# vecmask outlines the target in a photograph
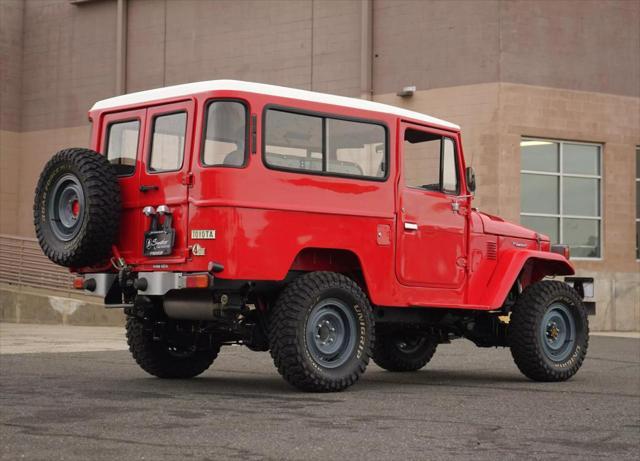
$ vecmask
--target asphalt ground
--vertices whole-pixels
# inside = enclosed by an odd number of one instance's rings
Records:
[[[297,460],[576,459],[640,459],[640,339],[592,337],[587,358],[579,374],[565,383],[533,383],[522,376],[513,363],[508,349],[480,349],[463,340],[440,346],[432,362],[422,371],[409,374],[391,374],[371,364],[360,382],[346,391],[334,394],[306,394],[293,389],[279,377],[267,353],[256,353],[240,347],[225,348],[209,371],[194,380],[170,381],[148,377],[125,351],[120,329],[98,329],[70,327],[51,327],[27,331],[3,323],[0,327],[0,435],[0,459],[67,460],[126,460],[293,459]],[[89,347],[108,350],[77,353]],[[29,338],[38,337],[37,348]]]

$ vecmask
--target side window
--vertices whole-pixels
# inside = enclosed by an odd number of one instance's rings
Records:
[[[108,139],[106,155],[109,161],[114,165],[116,172],[119,176],[127,176],[133,174],[135,170],[139,135],[140,123],[137,119],[132,121],[112,123],[108,128],[107,141]]]
[[[265,159],[267,164],[276,167],[313,171],[323,171],[323,143],[322,139],[323,127],[323,118],[275,110],[268,110],[265,125]]]
[[[246,152],[247,116],[245,107],[242,103],[234,101],[214,101],[208,105],[206,117],[206,125],[202,163],[206,166],[231,166],[240,167],[245,164]]]
[[[350,175],[374,177],[381,178],[385,176],[385,130],[381,125],[334,119],[328,118],[326,124],[327,171]]]
[[[186,126],[187,116],[186,112],[180,112],[171,114],[158,116],[154,119],[152,141],[148,169],[152,172],[176,171],[182,167],[184,155]]]
[[[267,111],[265,125],[265,162],[270,166],[278,168],[302,170],[372,178],[385,178],[386,142],[386,132],[384,127],[378,124],[339,119],[327,117],[295,113],[273,109]]]
[[[456,162],[455,145],[452,139],[448,138],[443,138],[442,172],[442,191],[451,194],[458,194],[458,186]]]
[[[404,177],[406,186],[454,194],[458,193],[458,177],[454,142],[449,138],[419,130],[407,129],[405,133],[403,154],[404,158]]]

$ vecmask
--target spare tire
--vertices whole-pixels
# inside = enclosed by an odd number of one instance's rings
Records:
[[[81,148],[70,148],[59,151],[46,164],[41,174],[35,191],[34,208],[34,222],[37,238],[45,255],[56,264],[67,267],[82,267],[100,263],[108,259],[111,254],[111,247],[118,235],[121,207],[120,190],[117,177],[112,166],[105,156],[89,149]]]

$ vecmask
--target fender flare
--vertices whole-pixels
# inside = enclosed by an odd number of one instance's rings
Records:
[[[514,250],[506,251],[500,255],[499,260],[487,285],[483,304],[488,306],[492,309],[497,309],[502,306],[515,282],[520,278],[523,288],[542,279],[546,276],[561,275],[573,275],[575,271],[574,266],[563,256],[556,253],[534,250]]]

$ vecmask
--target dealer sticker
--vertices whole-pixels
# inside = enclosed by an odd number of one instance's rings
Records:
[[[202,229],[200,230],[192,230],[191,233],[191,239],[211,240],[216,239],[216,232],[215,230],[207,229]]]

